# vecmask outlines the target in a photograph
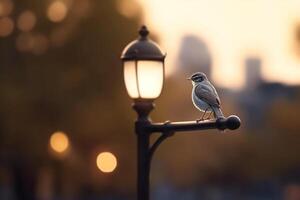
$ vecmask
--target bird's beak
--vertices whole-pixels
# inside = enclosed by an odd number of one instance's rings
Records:
[[[191,78],[187,78],[187,80],[191,80]]]

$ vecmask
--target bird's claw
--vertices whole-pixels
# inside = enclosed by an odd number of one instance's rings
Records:
[[[203,119],[203,118],[199,119],[196,119],[196,123],[198,123],[204,120]]]

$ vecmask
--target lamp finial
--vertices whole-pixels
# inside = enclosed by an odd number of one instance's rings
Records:
[[[148,37],[149,32],[146,26],[144,25],[140,28],[139,32],[139,36],[140,34],[141,38],[146,39],[147,35]]]

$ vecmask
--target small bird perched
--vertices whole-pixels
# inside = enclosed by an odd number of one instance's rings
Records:
[[[192,100],[195,107],[204,113],[199,121],[203,120],[204,116],[205,116],[206,112],[210,112],[209,118],[212,112],[214,113],[214,117],[217,119],[221,117],[224,117],[220,107],[220,100],[216,90],[212,84],[210,82],[204,73],[200,72],[196,72],[187,80],[191,80],[193,85],[192,94]]]

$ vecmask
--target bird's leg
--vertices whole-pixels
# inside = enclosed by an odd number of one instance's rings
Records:
[[[204,117],[208,109],[208,107],[202,115],[201,118],[196,120],[197,123],[204,120]]]
[[[213,111],[211,112],[210,112],[209,116],[205,119],[207,120],[208,118],[209,120]]]

